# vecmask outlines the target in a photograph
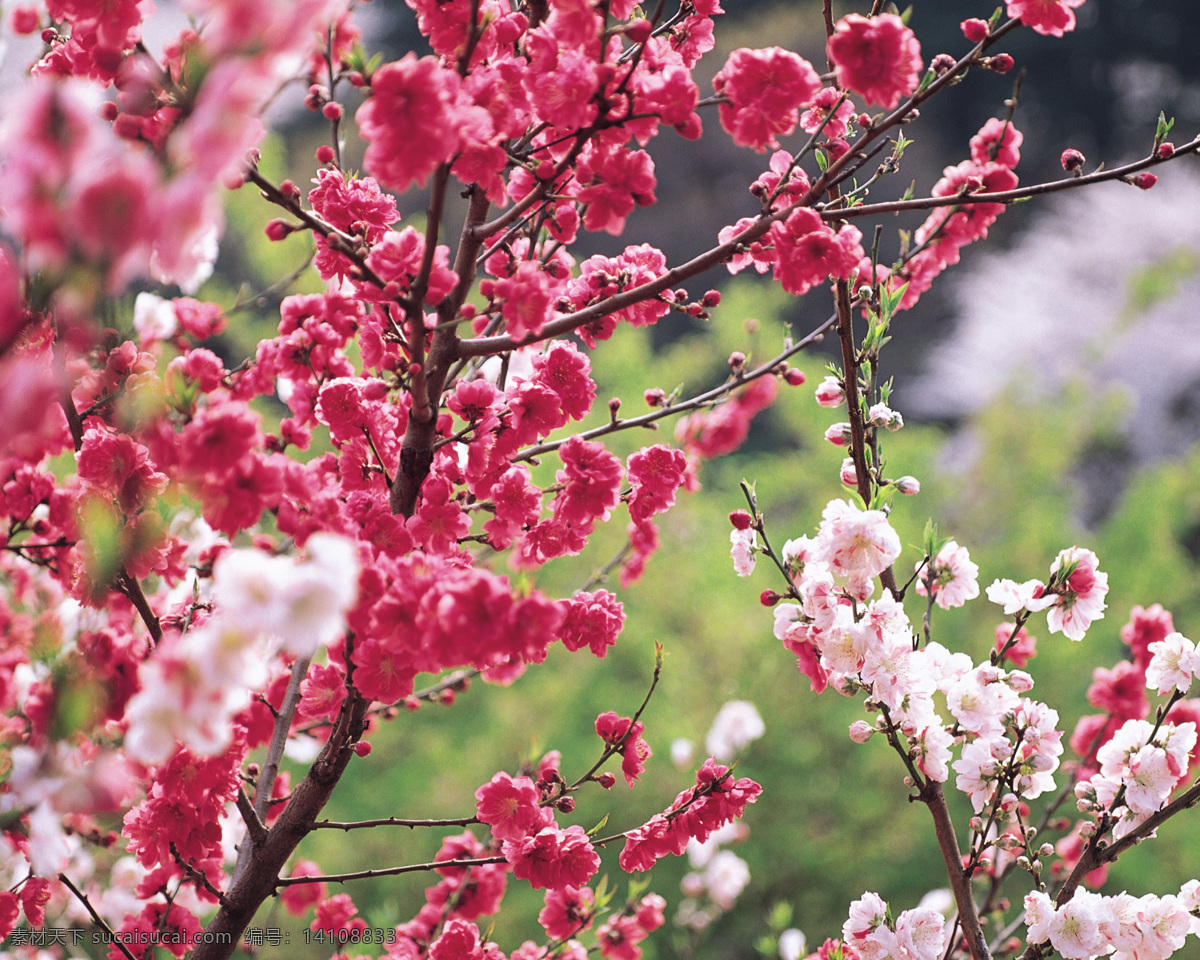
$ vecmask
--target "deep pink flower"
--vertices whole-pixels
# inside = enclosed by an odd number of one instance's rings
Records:
[[[828,44],[829,55],[835,64],[838,86],[859,93],[868,103],[880,105],[890,110],[916,89],[922,66],[920,44],[911,30],[896,15],[884,14],[871,18],[852,13],[840,19]]]
[[[415,180],[421,186],[437,166],[450,159],[459,148],[461,140],[458,101],[460,78],[457,72],[442,67],[435,57],[418,58],[411,51],[400,60],[383,65],[372,75],[371,96],[357,109],[356,118],[361,136],[368,141],[364,164],[386,185],[402,192]]]
[[[612,593],[606,590],[598,590],[593,593],[577,592],[572,598],[560,601],[567,609],[560,631],[560,637],[567,650],[574,651],[587,647],[599,658],[603,658],[609,646],[614,645],[625,620],[623,606]]]
[[[563,830],[549,825],[533,835],[516,841],[506,841],[502,848],[505,859],[511,864],[515,877],[528,880],[534,889],[550,888],[557,889],[567,886],[583,886],[599,869],[600,859],[582,827],[573,825]]]
[[[505,772],[497,772],[489,783],[483,785],[475,792],[477,815],[482,822],[490,826],[493,836],[501,841],[520,840],[554,823],[550,809],[539,806],[540,794],[532,780],[523,776],[515,778]]]
[[[858,266],[863,257],[860,230],[846,223],[836,234],[811,208],[801,207],[793,211],[785,221],[772,223],[768,236],[776,252],[775,275],[785,290],[796,295],[801,295],[831,276],[841,279],[847,278]]]
[[[1059,37],[1075,28],[1076,20],[1073,8],[1081,7],[1085,0],[1007,0],[1007,16],[1019,18],[1024,24],[1041,34]]]
[[[718,104],[721,124],[738,146],[750,146],[762,153],[767,147],[778,148],[777,137],[790,135],[797,125],[800,107],[812,101],[821,89],[819,76],[810,64],[795,53],[777,47],[755,50],[743,48],[734,51],[713,81],[715,91],[729,101]]]
[[[991,117],[970,141],[971,156],[975,162],[982,165],[993,161],[1011,169],[1019,162],[1020,154],[1019,149],[1023,141],[1023,134],[1010,122]]]

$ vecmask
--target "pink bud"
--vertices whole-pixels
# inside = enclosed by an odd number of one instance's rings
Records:
[[[619,397],[611,397],[608,403],[608,407],[611,417],[615,419],[620,409],[621,401]]]
[[[616,779],[614,775],[606,772],[601,774],[597,779],[601,787],[605,789],[610,789],[615,785]]]
[[[830,426],[825,432],[824,439],[834,445],[840,447],[847,446],[851,440],[851,425],[848,423],[838,423]]]
[[[748,511],[740,509],[730,512],[729,519],[733,527],[738,530],[745,530],[749,529],[752,523],[752,518]]]
[[[1175,147],[1173,143],[1169,142],[1165,142],[1160,144],[1156,152],[1156,156],[1161,159],[1167,159],[1171,157],[1175,154]]]
[[[857,475],[855,466],[852,458],[844,458],[840,473],[840,477],[843,484],[849,487],[857,487]]]
[[[833,139],[826,142],[823,146],[830,159],[836,161],[846,154],[850,149],[849,145],[846,141],[839,139]]]
[[[816,390],[816,400],[820,406],[828,408],[839,406],[845,399],[842,384],[833,376],[825,378]]]
[[[656,388],[646,389],[644,395],[644,399],[648,406],[654,407],[658,407],[663,405],[667,396],[663,390]]]
[[[294,226],[281,219],[274,219],[269,221],[265,228],[266,236],[272,241],[277,242],[283,240],[295,230]]]
[[[624,31],[629,40],[634,43],[645,43],[650,37],[652,30],[652,25],[647,21],[643,19],[634,20],[627,24]]]
[[[740,371],[745,367],[746,359],[745,354],[739,351],[733,351],[728,358],[728,363],[731,369],[735,371]]]
[[[332,121],[341,119],[343,114],[343,109],[339,103],[331,101],[325,104],[322,110],[323,116],[328,120]]]
[[[318,163],[323,164],[328,164],[333,162],[335,158],[335,152],[332,146],[327,144],[323,144],[317,148],[315,156]]]
[[[986,59],[983,64],[988,69],[1000,74],[1006,74],[1011,71],[1015,63],[1014,58],[1010,55],[1002,53]]]
[[[978,43],[985,39],[989,33],[988,23],[982,19],[972,18],[963,21],[959,26],[965,38],[972,43]]]
[[[369,741],[361,740],[354,744],[354,752],[360,758],[368,756],[371,752],[372,746]]]
[[[892,483],[902,495],[909,496],[919,493],[920,489],[920,482],[913,476],[908,475],[900,477]]]
[[[806,382],[806,377],[803,371],[797,368],[789,367],[783,373],[784,380],[791,386],[799,386]]]
[[[852,723],[849,728],[849,735],[853,742],[860,744],[864,744],[873,736],[876,731],[870,724],[863,720],[857,720]]]
[[[782,599],[781,595],[771,590],[764,590],[760,595],[760,603],[766,607],[773,607]]]
[[[1132,183],[1141,190],[1150,190],[1157,182],[1157,176],[1149,172],[1143,172],[1138,174],[1133,178]]]
[[[1082,168],[1086,161],[1084,156],[1079,150],[1072,148],[1068,148],[1061,153],[1060,161],[1061,165],[1065,171],[1077,174]]]
[[[700,301],[702,306],[706,308],[712,308],[718,306],[721,300],[721,296],[720,292],[714,289],[706,292]]]
[[[948,54],[938,54],[930,63],[930,68],[939,76],[949,71],[955,65],[956,61],[954,57]]]

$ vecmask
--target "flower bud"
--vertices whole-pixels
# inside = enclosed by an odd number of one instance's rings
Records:
[[[266,224],[265,233],[269,240],[277,242],[282,240],[295,231],[296,227],[288,222],[281,219],[273,219]]]
[[[325,119],[332,121],[339,120],[343,117],[343,109],[339,103],[331,101],[325,104],[322,109],[322,113]]]
[[[930,67],[939,77],[952,69],[956,62],[955,57],[943,53],[934,57],[930,63]]]
[[[369,741],[361,740],[354,744],[354,751],[356,755],[361,758],[368,756],[372,750],[372,746]]]
[[[652,26],[650,22],[644,19],[637,19],[629,22],[624,29],[624,33],[629,40],[634,43],[644,43],[650,38],[652,31]]]
[[[1006,74],[1011,71],[1015,63],[1014,58],[1006,53],[1002,53],[985,59],[982,64],[985,68],[1000,74]]]
[[[739,351],[733,351],[728,358],[728,363],[732,371],[739,373],[744,369],[746,362],[746,358],[745,354]]]
[[[760,595],[760,604],[766,607],[773,607],[782,599],[781,595],[771,590],[764,590]]]
[[[1079,150],[1072,148],[1068,148],[1061,153],[1060,160],[1060,164],[1064,170],[1077,176],[1081,174],[1082,168],[1086,162],[1085,157]]]
[[[706,292],[700,301],[702,306],[706,308],[712,308],[718,306],[721,300],[721,296],[720,292],[714,289]]]
[[[1141,190],[1149,190],[1156,184],[1158,179],[1155,174],[1148,172],[1143,172],[1138,174],[1133,178],[1132,183]]]
[[[315,155],[317,162],[324,165],[331,163],[335,160],[335,152],[332,146],[327,144],[323,144],[317,148]]]
[[[914,476],[905,475],[892,482],[898,492],[905,496],[911,496],[920,492],[920,482]]]
[[[644,399],[648,406],[653,407],[659,407],[664,405],[666,397],[665,393],[662,389],[654,388],[645,390]]]
[[[573,798],[569,796],[564,796],[558,800],[555,804],[556,807],[560,812],[569,814],[575,809],[575,802]]]
[[[752,524],[752,518],[748,511],[740,509],[732,511],[729,515],[729,519],[733,527],[738,530],[746,530],[750,528]]]
[[[806,376],[799,368],[787,367],[782,374],[784,380],[791,386],[798,386],[806,382]]]
[[[1048,843],[1043,843],[1040,847],[1038,852],[1041,857],[1048,858],[1054,854],[1054,848],[1052,844]]]
[[[852,741],[859,744],[864,744],[873,736],[876,731],[872,725],[863,720],[857,720],[852,723],[849,728],[849,736]]]
[[[845,397],[842,385],[836,377],[829,376],[825,378],[817,388],[815,393],[818,404],[823,407],[830,408],[838,406],[844,401]]]
[[[830,426],[825,432],[824,436],[825,440],[838,447],[845,447],[851,442],[852,436],[851,424],[847,423],[838,423]]]
[[[840,478],[843,484],[849,487],[857,487],[858,480],[855,466],[852,458],[844,458],[840,472]]]
[[[612,788],[616,782],[615,776],[611,773],[606,772],[599,775],[597,779],[601,787],[607,790]]]
[[[972,18],[963,21],[959,26],[965,38],[972,43],[978,43],[985,39],[989,33],[989,27],[987,22],[981,19],[976,18]]]
[[[621,404],[621,400],[617,397],[613,397],[608,401],[608,406],[610,417],[615,420],[619,411]]]

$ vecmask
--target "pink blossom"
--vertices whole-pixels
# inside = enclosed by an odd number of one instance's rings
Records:
[[[490,826],[494,837],[502,841],[518,841],[554,823],[551,809],[539,806],[540,794],[532,780],[523,776],[515,778],[502,771],[495,774],[490,782],[480,787],[475,794],[477,800],[476,811],[480,821]]]
[[[836,233],[823,222],[819,214],[807,207],[799,207],[785,221],[773,223],[767,235],[776,253],[775,275],[785,290],[798,296],[831,276],[840,279],[847,278],[856,269],[863,258],[860,230],[849,224],[843,225]]]
[[[1061,552],[1051,566],[1052,582],[1057,582],[1059,571],[1075,567],[1061,585],[1061,592],[1046,615],[1051,632],[1061,632],[1073,641],[1081,640],[1092,621],[1103,618],[1104,598],[1108,591],[1107,575],[1097,569],[1098,560],[1095,554],[1083,548],[1074,547]]]
[[[820,79],[811,65],[796,54],[777,47],[758,50],[743,48],[733,51],[713,82],[717,94],[728,99],[718,105],[722,125],[738,146],[751,146],[761,153],[767,147],[778,148],[777,136],[788,136],[795,128],[799,117],[798,108],[812,100],[821,89]]]
[[[400,60],[383,65],[372,75],[371,96],[357,109],[356,118],[361,136],[368,142],[364,163],[385,185],[403,191],[415,180],[421,186],[437,166],[450,159],[461,144],[459,96],[460,77],[455,71],[443,68],[435,57],[418,58],[411,51]]]
[[[922,596],[932,596],[938,606],[944,609],[963,606],[967,601],[978,596],[978,567],[970,559],[967,549],[959,546],[955,540],[949,540],[930,561],[926,569],[920,572],[916,584],[916,592]]]
[[[970,141],[971,158],[980,165],[995,162],[1011,169],[1015,167],[1019,161],[1020,155],[1019,148],[1023,141],[1023,135],[1010,120],[1001,120],[991,117]]]
[[[916,89],[922,67],[920,44],[911,30],[895,15],[883,14],[870,18],[851,13],[838,21],[833,35],[828,41],[829,55],[836,67],[838,86],[859,93],[867,102],[880,105],[890,110]]]
[[[1085,0],[1006,0],[1007,4],[1006,12],[1009,17],[1016,17],[1036,32],[1045,35],[1060,37],[1074,29],[1076,24],[1074,9],[1082,5]]]
[[[864,511],[848,501],[834,500],[826,506],[818,535],[817,557],[827,563],[835,576],[844,576],[852,582],[868,581],[877,576],[893,562],[902,550],[900,540],[881,511],[873,510]]]
[[[550,825],[523,839],[504,841],[503,856],[511,864],[515,877],[528,880],[534,889],[560,889],[567,886],[583,886],[599,868],[600,860],[582,827],[573,825],[563,830]]]
[[[1177,632],[1173,632],[1162,640],[1150,644],[1148,649],[1152,657],[1145,674],[1146,686],[1150,689],[1156,689],[1160,697],[1173,689],[1182,694],[1187,692],[1192,680],[1200,666],[1200,659],[1194,643]]]
[[[752,574],[755,566],[757,547],[757,533],[753,528],[743,530],[734,529],[730,531],[731,552],[735,571],[739,577],[746,577]]]

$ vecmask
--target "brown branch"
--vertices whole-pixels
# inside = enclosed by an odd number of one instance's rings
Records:
[[[108,940],[118,948],[128,960],[137,960],[130,951],[126,945],[117,938],[109,924],[98,914],[85,894],[75,886],[65,874],[60,872],[58,876],[59,881],[80,901],[91,917],[94,923],[108,935]]]
[[[320,753],[261,843],[253,850],[247,867],[226,893],[227,904],[221,907],[206,928],[208,942],[200,943],[192,955],[192,960],[224,960],[229,957],[261,904],[276,891],[280,872],[325,805],[354,753],[353,748],[365,728],[366,701],[352,688],[343,703],[336,723]]]
[[[949,206],[983,203],[1001,203],[1006,204],[1098,183],[1122,179],[1141,171],[1200,151],[1200,136],[1179,147],[1171,157],[1152,156],[1117,167],[1074,178],[1067,178],[991,193],[981,193],[883,202],[839,209],[826,209],[818,211],[824,220],[851,219],[887,213],[897,213],[912,210],[926,210]]]
[[[824,335],[835,323],[837,317],[830,317],[801,340],[753,370],[710,390],[684,401],[676,403],[634,418],[615,420],[575,435],[588,440],[623,430],[647,426],[663,418],[708,406],[732,390],[753,380],[772,373],[790,357],[823,339]],[[535,445],[520,451],[512,457],[512,462],[526,461],[542,454],[558,449],[567,439],[560,439]]]
[[[220,905],[226,906],[227,902],[223,893],[213,885],[206,875],[194,867],[191,862],[185,861],[179,852],[174,841],[169,841],[169,849],[176,863],[194,883],[200,886],[216,899]]]
[[[327,820],[316,821],[312,825],[314,829],[338,829],[348,832],[352,830],[370,828],[381,826],[399,826],[411,828],[426,827],[433,828],[455,826],[465,826],[482,822],[476,816],[462,818],[450,819],[437,819],[409,820],[392,817],[372,820],[349,822],[339,822]]]
[[[352,880],[391,876],[414,872],[439,870],[449,868],[479,866],[507,862],[504,857],[497,856],[484,858],[438,861],[387,868],[371,869],[341,874],[279,878],[275,882],[276,888],[309,883],[343,883]]]
[[[990,960],[990,954],[983,934],[970,885],[970,876],[963,870],[962,857],[943,790],[939,782],[927,779],[919,795],[919,800],[927,806],[933,818],[936,834],[946,868],[964,936],[972,960]]]

